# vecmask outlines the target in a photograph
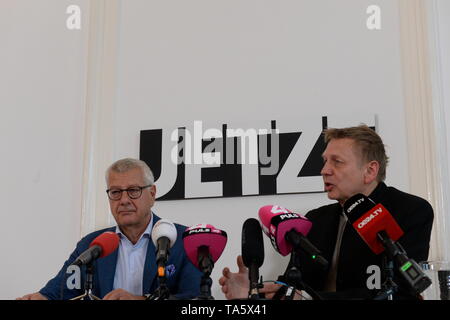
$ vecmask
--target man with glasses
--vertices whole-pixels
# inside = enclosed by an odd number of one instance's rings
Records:
[[[98,260],[95,264],[95,270],[93,288],[93,295],[106,300],[121,300],[144,299],[158,288],[157,269],[155,258],[156,249],[151,239],[152,227],[160,218],[150,211],[155,201],[156,191],[153,174],[144,161],[127,158],[114,162],[106,172],[107,193],[112,214],[118,226],[91,233],[79,241],[76,248],[55,278],[49,281],[39,292],[26,295],[20,299],[28,300],[37,299],[71,299],[83,293],[82,289],[69,289],[66,284],[68,266],[83,252],[88,248],[93,239],[107,231],[112,231],[118,234],[120,240],[118,249],[109,255]],[[179,299],[187,299],[194,298],[199,295],[201,274],[188,260],[183,247],[181,236],[186,227],[176,224],[178,237],[172,249],[166,268],[167,279],[166,283],[172,296]]]

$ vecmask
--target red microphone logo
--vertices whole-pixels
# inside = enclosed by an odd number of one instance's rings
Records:
[[[403,231],[387,209],[382,204],[378,204],[369,211],[353,222],[353,226],[365,241],[375,254],[379,254],[385,250],[382,244],[377,238],[377,233],[381,230],[385,230],[389,236],[393,241],[397,241],[403,234]]]

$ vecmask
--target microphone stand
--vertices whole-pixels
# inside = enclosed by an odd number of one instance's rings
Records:
[[[214,300],[214,298],[211,294],[212,279],[210,278],[214,265],[212,258],[209,252],[209,248],[206,246],[200,246],[198,250],[199,252],[199,266],[203,274],[201,279],[200,290],[200,294],[196,300]]]
[[[382,264],[383,276],[385,280],[382,285],[379,293],[375,296],[374,300],[393,300],[393,295],[398,289],[398,285],[393,281],[394,275],[394,263],[393,259],[389,258],[385,253],[383,257]]]
[[[204,273],[201,279],[200,290],[200,294],[197,298],[197,300],[214,300],[214,298],[211,294],[212,279],[211,279],[209,275],[205,274]]]
[[[153,294],[148,297],[147,300],[165,300],[169,299],[170,293],[168,288],[167,285],[163,284],[159,284],[161,285],[155,290]]]
[[[383,265],[387,279],[387,283],[385,287],[385,291],[390,288],[394,291],[384,294],[392,299],[392,293],[398,290],[398,286],[394,283],[392,279],[394,276],[394,266],[396,267],[402,277],[406,282],[406,284],[409,288],[410,293],[417,295],[421,293],[432,284],[431,280],[424,273],[419,265],[414,260],[407,257],[406,252],[401,245],[390,238],[386,231],[383,230],[377,233],[377,237],[386,250],[385,255],[389,260]]]
[[[295,248],[291,253],[291,258],[287,268],[283,276],[279,276],[278,280],[285,282],[288,286],[287,288],[283,286],[274,294],[273,300],[280,300],[284,296],[286,300],[293,300],[295,296],[296,290],[303,290],[307,292],[314,300],[323,300],[321,296],[310,287],[302,280],[302,275],[299,266],[298,259],[299,255]]]
[[[158,273],[159,287],[154,291],[152,295],[151,295],[145,300],[165,300],[169,299],[170,295],[170,291],[166,283],[167,277],[166,279],[165,268],[163,264],[162,266],[158,266]]]
[[[86,274],[85,289],[85,293],[81,295],[71,299],[69,300],[102,300],[96,296],[92,293],[93,285],[93,281],[94,267],[92,262],[86,265]]]
[[[250,281],[250,288],[248,298],[250,300],[266,300],[265,296],[263,293],[259,293],[259,289],[265,288],[262,280],[263,279],[262,276],[261,276],[258,281],[252,283],[252,281]],[[257,267],[253,267],[257,270],[259,269]],[[249,270],[249,272],[252,272],[252,270]]]

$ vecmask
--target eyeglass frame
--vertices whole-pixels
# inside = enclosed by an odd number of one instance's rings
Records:
[[[138,186],[130,187],[126,189],[119,189],[121,188],[113,189],[107,189],[106,192],[108,196],[109,199],[113,201],[119,201],[122,197],[123,192],[126,191],[129,198],[134,200],[139,199],[142,195],[142,190],[147,188],[153,186],[153,184],[149,184],[149,185],[142,186]],[[140,193],[138,197],[132,197],[129,192],[131,191],[129,190],[134,188],[138,188],[140,189]],[[109,193],[111,190],[120,191],[120,197],[116,199],[113,199],[111,198]]]

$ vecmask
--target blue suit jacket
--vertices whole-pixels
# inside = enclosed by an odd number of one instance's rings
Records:
[[[200,292],[200,287],[201,273],[188,259],[185,252],[182,239],[182,235],[186,227],[175,223],[178,235],[174,245],[170,250],[170,256],[166,267],[172,271],[168,274],[166,283],[172,296],[173,295],[178,299],[189,299],[197,297]],[[75,249],[56,276],[47,283],[39,292],[43,295],[50,299],[70,299],[84,293],[85,275],[85,267],[81,267],[81,289],[69,289],[66,284],[67,279],[71,274],[66,274],[67,267],[83,252],[88,249],[89,245],[97,236],[106,231],[110,231],[115,232],[115,227],[112,227],[90,233],[79,241]],[[113,289],[114,278],[118,255],[118,250],[114,250],[116,251],[105,257],[97,259],[94,263],[93,294],[101,299]],[[143,294],[152,294],[158,287],[156,256],[156,249],[150,238],[148,246],[145,262],[143,281]],[[160,218],[153,213],[153,226]]]

